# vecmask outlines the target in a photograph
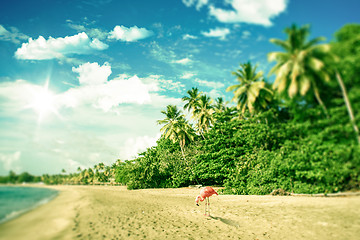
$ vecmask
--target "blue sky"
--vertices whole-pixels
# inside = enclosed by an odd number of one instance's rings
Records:
[[[304,1],[286,0],[145,0],[117,1],[113,0],[51,1],[14,1],[2,1],[0,11],[0,175],[6,175],[10,169],[20,172],[27,171],[33,174],[58,173],[63,169],[72,173],[79,167],[91,167],[100,162],[110,165],[118,159],[130,159],[154,144],[161,135],[156,120],[163,118],[161,112],[169,103],[182,106],[181,99],[191,87],[197,87],[213,98],[222,97],[230,101],[231,93],[225,93],[225,88],[236,83],[230,72],[236,70],[239,64],[250,60],[267,74],[272,65],[267,62],[266,53],[279,50],[269,42],[270,38],[286,38],[282,29],[293,24],[311,24],[312,37],[323,36],[330,42],[334,33],[347,23],[359,23],[360,3],[356,0],[330,1],[326,0]]]

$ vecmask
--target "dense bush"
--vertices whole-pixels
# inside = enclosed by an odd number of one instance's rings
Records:
[[[117,172],[117,181],[127,185],[129,189],[163,187],[180,187],[192,184],[215,185],[225,185],[224,193],[239,194],[268,194],[275,189],[281,188],[288,192],[305,193],[334,192],[360,188],[360,150],[354,139],[354,135],[350,125],[346,119],[346,111],[343,106],[330,109],[331,116],[328,120],[320,114],[321,108],[308,109],[306,120],[301,122],[293,121],[284,121],[278,117],[278,112],[273,109],[248,119],[237,119],[230,121],[217,121],[210,131],[205,135],[205,139],[200,138],[185,148],[186,162],[182,159],[179,146],[166,139],[161,138],[158,142],[157,146],[149,149],[138,158],[130,162],[126,162],[119,166]]]

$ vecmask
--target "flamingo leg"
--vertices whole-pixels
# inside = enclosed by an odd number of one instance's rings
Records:
[[[210,198],[208,198],[208,214],[210,217]]]
[[[207,198],[205,198],[205,210],[204,215],[206,215],[207,211]]]
[[[206,200],[205,203],[205,211],[204,215],[206,216],[206,215],[210,216],[210,204],[209,197],[206,197],[205,200]]]

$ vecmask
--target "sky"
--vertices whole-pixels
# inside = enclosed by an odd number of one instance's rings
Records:
[[[213,98],[222,97],[227,101],[231,101],[232,95],[224,90],[237,82],[231,72],[238,68],[240,63],[250,61],[267,75],[273,64],[267,61],[267,53],[280,50],[268,41],[272,38],[285,39],[284,29],[294,23],[299,25],[311,24],[311,37],[325,36],[328,42],[333,39],[333,34],[346,23],[360,23],[360,2],[356,0],[201,0],[70,0],[39,0],[25,1],[13,0],[0,2],[0,175],[6,175],[11,170],[20,173],[26,171],[35,175],[60,173],[63,168],[68,172],[76,172],[77,167],[88,168],[102,162],[109,166],[118,159],[129,160],[154,145],[160,136],[160,127],[156,121],[165,117],[160,113],[170,104],[183,107],[181,99],[190,88],[195,87]],[[267,77],[267,81],[272,81],[272,77]]]

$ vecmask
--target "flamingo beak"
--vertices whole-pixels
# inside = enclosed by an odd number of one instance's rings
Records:
[[[200,204],[196,203],[197,206],[200,206],[198,205]]]

